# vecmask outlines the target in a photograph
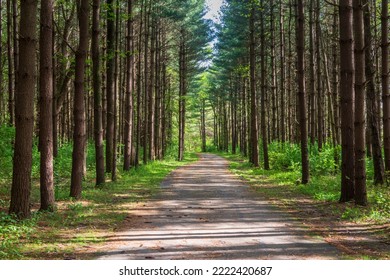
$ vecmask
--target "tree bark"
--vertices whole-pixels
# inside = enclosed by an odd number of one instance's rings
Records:
[[[139,164],[140,158],[141,134],[141,104],[142,106],[141,99],[141,93],[142,89],[141,78],[142,73],[141,66],[142,66],[141,61],[142,38],[143,18],[144,6],[144,2],[143,0],[141,1],[140,20],[139,28],[138,45],[138,50],[137,81],[137,113],[136,136],[135,159],[135,164],[136,168]]]
[[[133,129],[133,84],[134,62],[134,56],[132,47],[133,35],[133,0],[128,0],[128,15],[129,17],[127,23],[127,42],[126,65],[126,91],[125,102],[126,106],[125,111],[125,139],[124,162],[124,170],[126,171],[130,170],[131,164],[132,142],[133,132],[132,127]]]
[[[365,116],[365,90],[366,78],[365,71],[364,32],[363,9],[363,5],[362,0],[353,0],[354,35],[355,47],[354,53],[355,55],[355,203],[363,206],[367,205],[366,176],[366,130],[365,125],[366,121]]]
[[[205,99],[202,99],[201,104],[201,128],[202,152],[206,152],[206,128],[205,117],[206,119],[205,108],[206,104],[205,103]]]
[[[145,25],[144,51],[144,105],[144,134],[144,143],[143,163],[146,164],[148,163],[148,154],[149,154],[148,150],[149,142],[148,140],[150,136],[149,133],[149,119],[148,114],[149,106],[148,108],[149,100],[149,78],[150,80],[149,73],[149,67],[148,63],[149,59],[149,49],[148,51],[149,46],[150,26],[151,2],[151,0],[149,2],[145,1],[145,13],[144,17]],[[147,5],[148,4],[148,8]]]
[[[121,75],[119,73],[120,62],[119,53],[119,45],[120,33],[121,25],[119,19],[120,13],[120,9],[119,0],[116,0],[115,7],[115,28],[114,59],[114,95],[113,99],[114,103],[113,108],[113,140],[112,138],[113,143],[112,150],[113,150],[112,159],[112,167],[111,178],[113,182],[117,180],[117,167],[118,145],[118,103],[119,93],[120,79]]]
[[[88,44],[89,38],[88,34],[89,24],[89,0],[81,0],[78,4],[79,36],[79,45],[76,52],[75,73],[75,80],[74,84],[75,88],[74,95],[74,105],[73,110],[74,122],[73,141],[72,166],[71,185],[70,196],[77,199],[81,199],[85,149],[86,140],[85,121],[85,109],[84,88],[85,66],[88,48]]]
[[[103,128],[102,104],[102,100],[100,64],[100,48],[99,43],[100,27],[99,29],[100,21],[100,0],[93,0],[92,33],[92,61],[93,80],[94,102],[94,127],[95,147],[96,175],[96,185],[99,186],[105,182],[104,155]]]
[[[30,216],[30,201],[31,179],[34,118],[34,95],[36,84],[36,50],[37,36],[36,32],[37,22],[37,1],[22,1],[20,6],[21,10],[21,16],[19,33],[20,35],[20,68],[18,72],[19,80],[19,85],[16,92],[16,103],[15,120],[16,130],[14,151],[13,164],[13,172],[11,194],[11,199],[9,212],[16,215],[22,219]]]
[[[106,130],[106,172],[112,173],[113,167],[113,158],[114,152],[113,148],[114,144],[114,121],[115,123],[114,114],[115,106],[114,95],[115,81],[114,77],[115,65],[115,20],[114,5],[113,0],[106,0],[107,8],[107,49],[106,72],[106,92],[107,108],[106,115],[107,113],[106,121],[107,119]]]
[[[12,0],[12,17],[13,37],[12,35],[13,43],[13,53],[14,81],[13,79],[14,85],[14,89],[16,90],[18,85],[18,81],[19,79],[17,74],[19,67],[19,47],[18,45],[19,41],[18,24],[18,1],[16,0]],[[13,109],[14,111],[15,113],[15,109]]]
[[[316,129],[317,125],[316,120],[316,103],[315,80],[315,62],[314,39],[314,20],[313,16],[314,6],[314,0],[310,0],[309,15],[309,57],[310,85],[309,92],[310,96],[309,105],[310,114],[309,118],[310,144],[313,146],[316,140]]]
[[[323,146],[323,142],[324,126],[323,124],[324,120],[323,108],[324,108],[322,92],[321,66],[321,42],[322,38],[321,37],[320,14],[320,1],[318,0],[316,2],[316,38],[315,42],[316,44],[316,48],[317,78],[317,107],[318,112],[317,117],[318,115],[317,121],[318,131],[317,135],[318,143],[318,150],[321,151]]]
[[[251,105],[251,131],[250,135],[251,139],[251,162],[255,167],[259,167],[258,143],[258,136],[257,113],[257,104],[256,91],[255,60],[256,62],[255,55],[255,6],[253,2],[252,4],[250,18],[250,23],[249,21],[250,27],[250,89],[251,97],[250,101]]]
[[[276,79],[275,46],[275,33],[274,10],[274,4],[273,0],[270,0],[270,39],[271,43],[270,50],[270,57],[271,79],[270,92],[272,104],[272,122],[271,120],[272,128],[271,141],[277,140],[277,134],[278,129],[277,120],[277,111],[278,107],[277,100],[277,93],[276,86],[277,88]]]
[[[280,33],[280,78],[281,106],[280,113],[281,111],[280,120],[281,142],[284,143],[286,142],[286,124],[285,103],[285,82],[286,84],[285,78],[286,74],[285,69],[285,43],[284,20],[284,9],[283,2],[284,1],[280,0],[280,27],[279,25]]]
[[[185,67],[185,61],[186,57],[185,52],[185,32],[183,28],[181,31],[181,38],[179,54],[179,87],[180,85],[179,94],[179,138],[178,160],[181,161],[184,159],[184,139],[185,119],[185,107],[186,83],[185,78],[186,74]]]
[[[389,65],[388,67],[389,59],[389,45],[388,16],[389,18],[388,9],[388,0],[382,0],[381,25],[382,26],[381,33],[382,62],[382,89],[383,111],[383,124],[384,146],[385,170],[390,172],[390,102],[389,79]]]
[[[302,166],[302,184],[307,184],[309,181],[309,174],[308,145],[307,121],[306,112],[306,104],[305,81],[305,63],[304,59],[305,47],[305,34],[304,25],[305,25],[303,0],[298,0],[297,3],[297,53],[298,57],[297,64],[298,86],[299,109],[300,121],[299,120],[300,127],[300,131]]]
[[[261,28],[260,32],[261,40],[261,47],[260,51],[261,59],[261,97],[261,130],[264,162],[263,162],[265,170],[269,170],[268,144],[267,130],[266,115],[266,69],[265,65],[266,61],[265,50],[265,21],[263,13],[261,13]],[[264,6],[264,1],[262,1],[262,6]]]
[[[15,103],[14,96],[15,92],[14,91],[13,75],[14,66],[13,68],[12,47],[12,35],[11,28],[12,30],[11,9],[11,0],[7,0],[7,4],[6,2],[7,8],[7,49],[8,71],[8,108],[9,120],[8,122],[11,127],[15,124],[15,106],[14,101]]]
[[[364,33],[365,39],[365,70],[367,81],[366,89],[367,93],[367,122],[372,144],[372,154],[374,169],[374,184],[384,184],[384,164],[382,154],[381,138],[379,126],[380,126],[380,118],[378,104],[375,97],[379,95],[375,86],[375,68],[373,64],[373,50],[371,29],[370,8],[368,0],[364,0],[364,23],[365,29]]]
[[[341,138],[342,149],[341,192],[340,202],[346,202],[352,200],[354,197],[355,161],[354,148],[355,144],[354,117],[354,73],[353,34],[353,21],[352,0],[340,0],[339,10],[340,26],[340,98],[341,120]]]
[[[39,82],[40,98],[39,141],[41,158],[40,156],[40,185],[41,203],[40,210],[46,210],[53,211],[55,206],[53,165],[53,112],[53,52],[53,25],[53,0],[41,0],[40,19],[40,40],[39,44],[40,52],[40,71]]]
[[[155,99],[154,92],[156,81],[155,69],[156,65],[156,61],[155,57],[156,51],[155,45],[156,37],[156,22],[155,18],[152,19],[151,34],[151,48],[150,71],[150,78],[148,82],[148,106],[149,104],[148,111],[148,133],[149,137],[148,142],[149,149],[148,150],[148,159],[154,162],[155,158],[155,145],[154,141],[155,133]]]
[[[3,83],[3,61],[2,57],[3,53],[3,45],[1,40],[0,47],[0,52],[1,56],[0,63],[0,125],[3,125],[4,120],[6,115],[5,104],[4,92]],[[0,34],[0,38],[3,38],[3,24],[2,20],[3,20],[2,14],[0,11]],[[0,1],[0,10],[1,12],[2,11],[3,5],[2,1]]]

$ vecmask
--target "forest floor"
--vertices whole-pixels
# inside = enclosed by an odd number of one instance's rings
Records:
[[[244,181],[229,171],[229,161],[219,156],[208,154],[202,154],[197,162],[180,168],[171,173],[161,185],[162,190],[156,197],[148,202],[137,205],[127,217],[115,234],[105,237],[106,243],[93,252],[97,258],[105,260],[116,259],[286,259],[355,259],[367,254],[370,258],[385,258],[379,251],[389,252],[389,245],[373,238],[369,231],[351,225],[329,229],[324,214],[310,199],[303,200],[299,211],[290,206],[278,205],[275,200],[265,196],[249,183]],[[375,250],[356,253],[353,249],[369,244]],[[354,244],[352,249],[341,240],[346,235],[349,243],[352,236]]]

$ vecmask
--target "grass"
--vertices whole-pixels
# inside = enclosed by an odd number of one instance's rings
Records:
[[[388,244],[390,237],[389,225],[390,219],[390,190],[388,186],[374,186],[369,179],[367,186],[369,206],[365,207],[357,206],[352,202],[346,203],[339,203],[340,187],[340,176],[332,170],[324,169],[312,169],[310,183],[304,186],[300,182],[300,171],[299,164],[292,159],[291,164],[281,169],[271,165],[271,170],[266,171],[261,168],[254,168],[247,160],[240,155],[235,155],[212,151],[229,160],[231,171],[249,183],[250,187],[261,196],[290,214],[307,228],[309,232],[319,236],[338,248],[343,252],[343,259],[390,259],[390,254],[383,244]]]
[[[233,172],[254,185],[258,192],[264,193],[270,197],[292,202],[293,197],[302,195],[319,202],[326,202],[333,205],[332,210],[336,218],[361,223],[386,223],[390,221],[390,188],[387,186],[374,186],[372,180],[368,180],[367,186],[369,206],[362,207],[349,203],[341,205],[338,201],[340,194],[340,175],[334,172],[334,164],[328,159],[333,156],[332,152],[326,151],[328,154],[327,159],[323,155],[319,155],[323,162],[328,160],[328,168],[320,167],[319,164],[312,169],[310,181],[307,185],[300,184],[301,171],[298,158],[287,160],[285,158],[291,157],[292,152],[286,152],[284,158],[279,162],[275,162],[275,157],[271,162],[271,170],[267,171],[260,168],[255,168],[244,158],[240,155],[235,155],[217,152],[218,154],[230,160],[230,168]],[[371,167],[368,166],[368,175],[372,174]],[[317,159],[313,156],[311,156],[311,162]],[[281,162],[287,163],[281,169]],[[271,145],[271,154],[275,154]]]
[[[71,259],[76,258],[87,259],[94,256],[87,252],[91,245],[103,244],[107,236],[111,235],[129,215],[130,210],[158,193],[159,185],[166,176],[173,170],[197,159],[196,153],[187,153],[183,162],[177,162],[173,156],[168,155],[165,160],[152,162],[147,165],[140,165],[137,169],[133,168],[128,172],[119,172],[117,181],[113,182],[107,181],[103,186],[95,187],[93,157],[94,159],[93,146],[89,147],[87,162],[88,171],[83,186],[83,198],[77,201],[69,198],[71,145],[64,145],[60,150],[59,156],[55,163],[55,180],[56,212],[39,212],[39,179],[38,153],[34,151],[33,185],[31,194],[32,200],[32,218],[27,220],[17,221],[14,217],[7,214],[9,203],[11,177],[4,174],[0,183],[0,259]],[[119,168],[122,163],[117,163]]]

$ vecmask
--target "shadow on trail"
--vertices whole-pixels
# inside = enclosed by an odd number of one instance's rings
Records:
[[[142,207],[138,207],[128,219],[133,225],[114,236],[105,237],[116,245],[117,249],[112,251],[102,253],[99,259],[338,259],[342,256],[337,249],[318,238],[313,237],[311,232],[299,222],[261,198],[246,186],[235,176],[228,172],[227,161],[215,155],[203,154],[199,162],[177,169],[161,185],[162,191],[159,196]]]

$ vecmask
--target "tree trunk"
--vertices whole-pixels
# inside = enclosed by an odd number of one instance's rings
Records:
[[[383,124],[384,146],[385,170],[390,172],[390,102],[389,79],[389,65],[388,67],[389,59],[389,45],[388,16],[388,0],[382,0],[382,4],[381,25],[382,27],[381,32],[382,62],[382,89],[383,111]]]
[[[334,9],[332,29],[332,34],[334,38],[333,40],[332,47],[332,84],[333,100],[334,116],[335,128],[334,126],[335,134],[335,146],[341,144],[340,127],[340,109],[338,99],[339,101],[338,86],[338,56],[337,43],[336,39],[338,35],[337,28],[337,21],[338,17],[337,6],[335,6]],[[338,152],[336,157],[335,155],[336,163],[340,162],[339,161]]]
[[[205,111],[205,99],[202,99],[201,108],[201,129],[202,147],[202,152],[206,152],[206,129],[205,116],[206,118]]]
[[[380,126],[380,118],[378,105],[375,97],[379,95],[375,86],[375,69],[373,63],[373,50],[371,29],[370,8],[368,0],[364,0],[364,24],[365,28],[364,32],[365,40],[365,69],[367,80],[366,90],[367,92],[367,119],[369,134],[371,138],[372,146],[372,154],[374,169],[374,184],[384,184],[384,164],[382,154],[381,138],[379,126]]]
[[[13,34],[12,38],[13,40],[13,63],[14,71],[13,69],[14,75],[14,81],[13,79],[14,85],[14,90],[17,90],[18,80],[19,79],[17,74],[19,67],[19,48],[18,43],[19,43],[18,22],[18,1],[16,0],[12,0],[12,14],[13,20],[12,18]],[[15,109],[12,110],[15,112]]]
[[[93,80],[94,102],[94,127],[96,162],[96,185],[99,186],[105,182],[104,155],[103,129],[102,102],[101,80],[100,71],[100,53],[99,38],[100,30],[99,26],[100,22],[100,0],[93,0],[93,11],[92,34],[92,46]]]
[[[14,67],[13,69],[12,47],[12,35],[11,31],[12,27],[11,12],[11,0],[7,0],[7,49],[8,71],[8,108],[9,120],[8,122],[11,127],[15,124],[14,116],[15,118],[14,90],[13,75],[14,77],[13,73]]]
[[[152,21],[151,34],[151,50],[150,73],[150,78],[148,82],[148,106],[149,104],[148,113],[148,136],[149,134],[148,144],[149,148],[148,153],[148,159],[154,161],[155,159],[155,145],[154,141],[155,127],[155,99],[154,92],[156,81],[155,71],[156,63],[155,57],[156,51],[155,45],[156,37],[156,21],[153,17]]]
[[[263,150],[264,163],[264,169],[269,171],[269,166],[268,145],[267,129],[266,118],[266,69],[265,65],[266,61],[265,50],[265,21],[263,13],[261,13],[261,48],[260,52],[261,60],[261,113],[261,130]],[[262,1],[262,6],[264,6],[264,1]]]
[[[362,0],[353,0],[354,35],[355,47],[354,55],[355,53],[355,203],[363,206],[367,205],[366,176],[366,143],[365,139],[366,135],[365,121],[365,85],[366,81],[365,70],[364,33],[363,10],[363,5]]]
[[[53,102],[53,35],[52,27],[53,19],[53,0],[41,0],[40,19],[40,68],[39,84],[40,94],[40,111],[39,134],[39,141],[41,157],[40,158],[40,183],[41,203],[40,210],[54,210],[54,206],[55,198],[54,194],[53,163],[53,122],[52,118]]]
[[[275,51],[275,34],[274,11],[274,4],[273,0],[270,0],[270,39],[271,43],[270,50],[270,54],[271,62],[270,60],[271,76],[271,86],[270,84],[271,89],[270,93],[272,102],[272,132],[271,141],[273,141],[277,140],[277,107],[278,105],[276,100],[277,96],[276,85],[276,74]]]
[[[258,136],[257,113],[257,104],[256,91],[255,60],[256,62],[255,55],[255,6],[253,2],[252,5],[250,19],[250,78],[250,89],[251,97],[250,101],[251,105],[251,130],[250,134],[251,140],[251,162],[255,167],[259,167],[258,143]]]
[[[317,107],[318,112],[317,116],[318,116],[317,120],[318,132],[317,136],[318,140],[318,150],[321,151],[323,146],[323,140],[324,128],[323,124],[324,120],[323,109],[324,106],[323,101],[322,90],[321,67],[321,42],[322,38],[321,37],[320,14],[320,1],[318,0],[316,2],[316,42],[317,76]]]
[[[148,112],[149,106],[148,108],[149,100],[149,78],[150,80],[149,74],[148,55],[149,51],[148,49],[149,45],[150,25],[151,4],[151,0],[150,0],[147,8],[147,1],[145,1],[145,14],[144,18],[145,24],[144,52],[144,109],[144,145],[143,161],[146,165],[148,161],[148,149],[149,143],[148,139],[149,135],[149,121]]]
[[[114,77],[115,65],[115,20],[114,5],[113,0],[106,0],[107,8],[107,49],[106,72],[106,92],[107,108],[106,115],[107,113],[106,136],[106,171],[111,174],[113,169],[114,145],[114,129],[115,121],[114,117],[115,103],[114,99],[115,81]]]
[[[308,140],[306,110],[306,104],[305,81],[305,63],[304,59],[305,49],[305,41],[304,26],[305,22],[304,15],[304,8],[302,0],[298,0],[297,13],[297,54],[298,58],[297,63],[298,85],[299,110],[300,120],[299,122],[300,126],[300,131],[302,166],[302,184],[307,184],[309,180],[309,173],[308,144]]]
[[[247,145],[247,123],[248,125],[247,116],[247,108],[246,104],[247,96],[246,91],[247,93],[246,80],[244,76],[242,79],[242,125],[242,155],[245,157],[247,157],[248,152],[246,151],[248,150]]]
[[[115,6],[116,8],[115,14],[116,12],[115,21],[115,32],[114,55],[114,95],[113,102],[114,100],[113,113],[113,120],[114,124],[113,129],[113,144],[112,148],[113,152],[112,159],[112,168],[111,177],[112,181],[116,181],[117,177],[117,172],[118,140],[118,101],[120,81],[119,68],[120,64],[119,51],[119,45],[120,29],[121,27],[119,19],[120,13],[120,9],[119,0],[116,0]]]
[[[74,84],[75,88],[74,95],[74,106],[73,110],[74,122],[73,141],[72,166],[71,187],[70,196],[77,199],[81,199],[82,189],[83,171],[86,139],[85,122],[85,111],[84,88],[85,66],[87,56],[89,36],[88,37],[89,23],[89,0],[81,0],[78,4],[79,36],[79,45],[76,52],[75,69],[75,80]]]
[[[133,36],[133,0],[128,0],[128,13],[129,17],[127,23],[127,42],[126,71],[126,91],[125,102],[126,106],[125,111],[125,140],[124,163],[124,170],[126,171],[130,170],[131,163],[132,143],[133,129],[132,131],[133,123],[133,84],[134,62],[134,58],[132,46]]]
[[[24,66],[18,71],[19,81],[19,85],[16,92],[16,103],[15,120],[16,130],[13,163],[13,172],[11,194],[11,199],[9,212],[16,215],[20,218],[26,218],[30,216],[30,201],[31,179],[34,118],[34,95],[36,84],[36,51],[37,33],[36,35],[37,20],[36,16],[37,12],[37,1],[21,1],[21,17],[19,33],[20,35],[20,65]]]
[[[354,71],[353,38],[353,23],[352,0],[340,0],[339,10],[340,26],[340,98],[341,120],[342,165],[341,192],[340,202],[346,202],[352,200],[354,197],[355,161],[354,148],[355,141],[354,122]]]
[[[285,69],[285,45],[284,22],[284,11],[283,2],[284,1],[280,0],[280,27],[279,25],[280,33],[280,78],[281,106],[280,113],[281,111],[280,119],[280,123],[281,139],[282,143],[286,143],[286,125],[285,102],[285,82],[286,84],[285,77],[286,76]]]
[[[184,43],[185,37],[184,31],[182,28],[181,33],[181,38],[179,54],[179,87],[180,85],[179,94],[179,138],[178,160],[181,161],[184,159],[184,135],[185,123],[184,125],[185,119],[185,92],[186,88],[185,81],[185,41]]]
[[[139,164],[140,157],[141,135],[141,94],[142,90],[141,77],[142,73],[141,66],[142,66],[141,61],[142,38],[143,18],[144,7],[144,3],[142,0],[141,2],[140,18],[139,31],[138,46],[138,50],[137,81],[137,121],[136,128],[137,126],[136,135],[135,158],[135,166],[137,167]]]
[[[313,17],[314,3],[315,0],[310,0],[309,15],[309,57],[310,67],[309,65],[310,77],[310,87],[309,91],[310,97],[309,103],[310,109],[309,107],[310,113],[309,120],[310,142],[312,146],[315,144],[316,136],[316,104],[315,81],[315,62],[314,39],[314,21]]]
[[[4,120],[6,115],[6,111],[4,106],[5,102],[4,94],[3,81],[3,61],[2,57],[3,53],[3,48],[2,39],[1,39],[0,48],[1,59],[0,60],[0,125],[3,125]],[[2,19],[3,21],[2,12],[0,12],[0,38],[2,38],[3,38],[3,24]],[[0,11],[2,11],[3,5],[2,1],[0,1]]]

